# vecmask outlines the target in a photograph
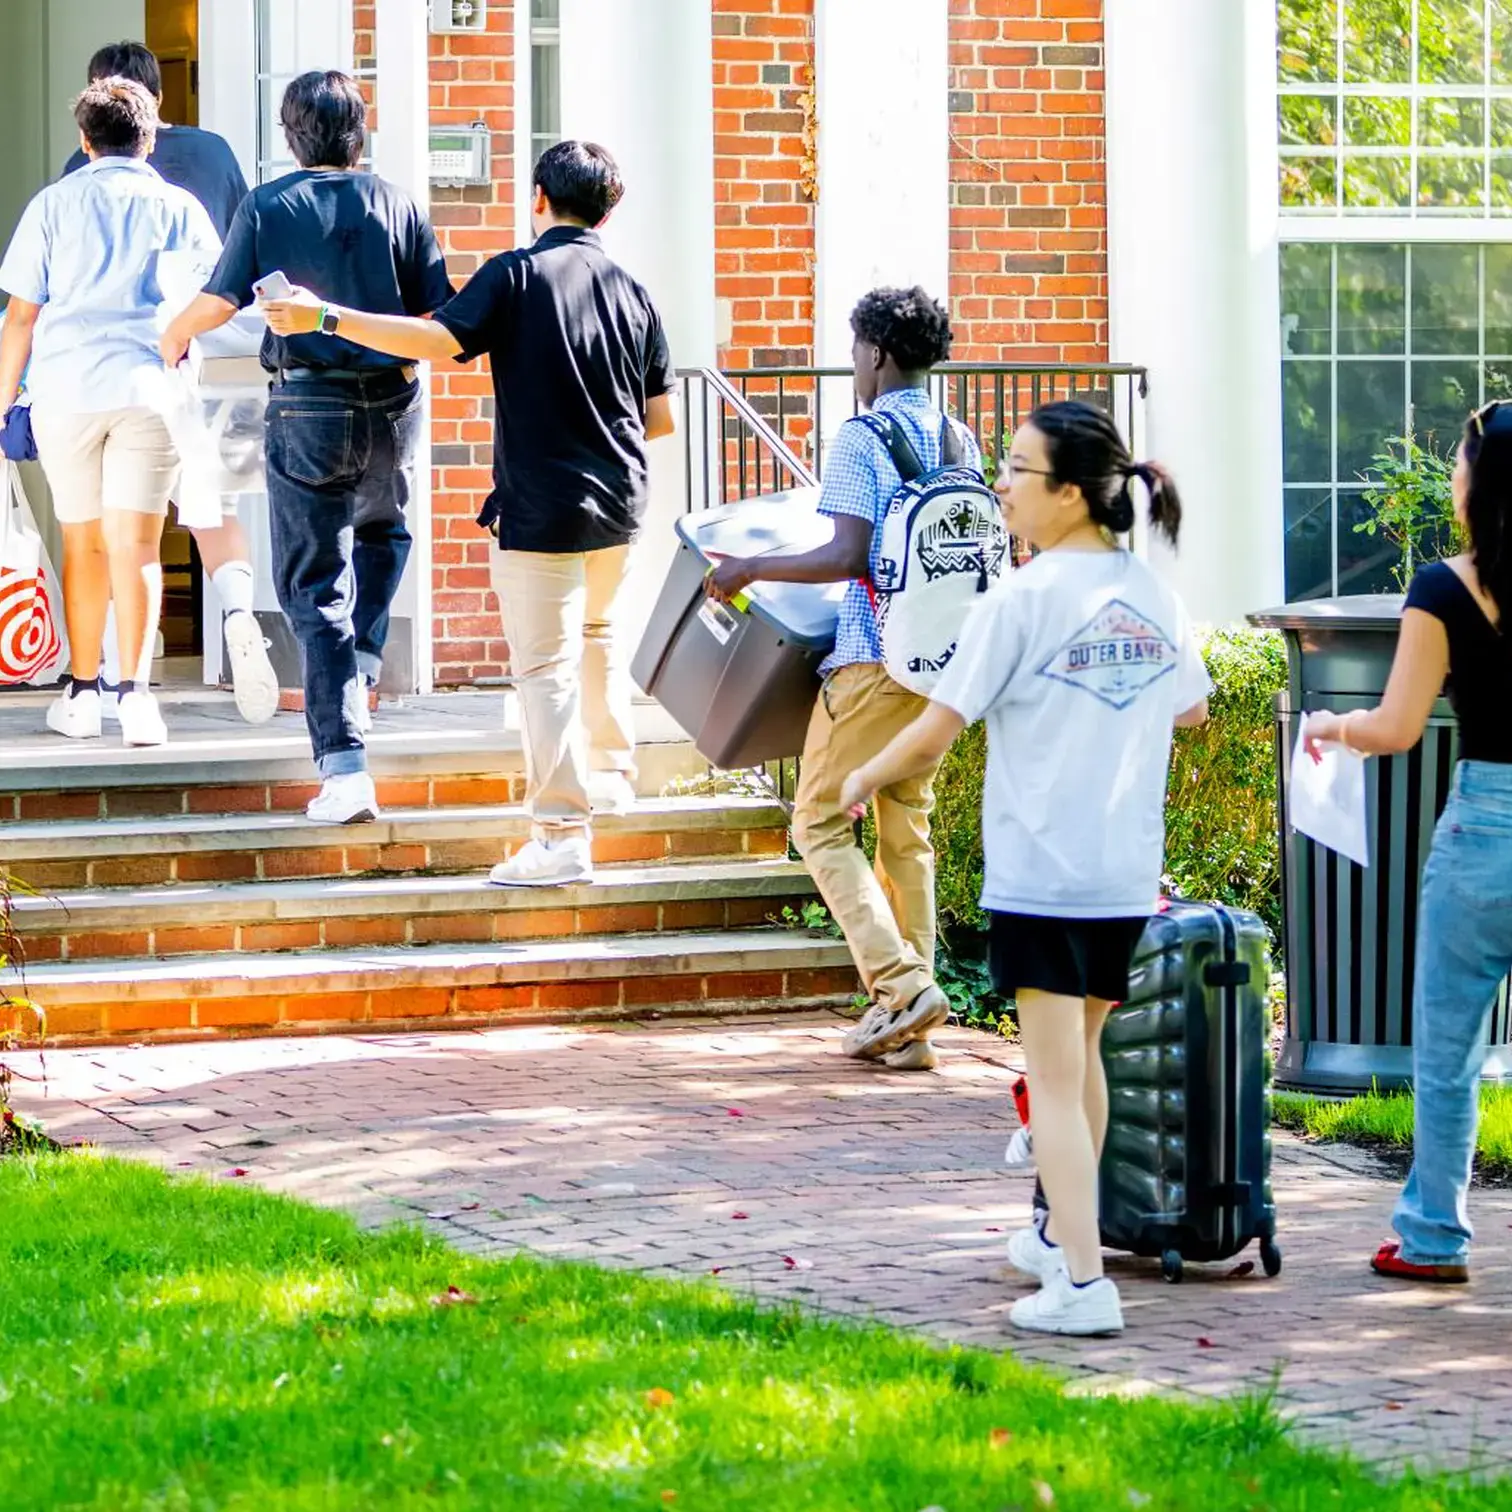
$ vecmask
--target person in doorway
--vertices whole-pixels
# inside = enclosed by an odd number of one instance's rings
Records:
[[[953,658],[919,718],[844,780],[839,803],[847,812],[877,791],[933,767],[967,724],[987,719],[989,751],[983,798],[985,873],[982,906],[991,913],[991,967],[996,989],[1015,999],[1033,1093],[1034,1153],[1049,1204],[1049,1223],[1015,1232],[1007,1249],[1011,1264],[1040,1282],[1040,1290],[1015,1302],[1010,1319],[1023,1329],[1073,1335],[1114,1333],[1123,1327],[1119,1290],[1103,1273],[1098,1218],[1098,1157],[1106,1131],[1108,1100],[1098,1043],[1111,1005],[1127,997],[1132,955],[1158,897],[1163,851],[1164,806],[1173,729],[1205,721],[1211,685],[1183,604],[1120,540],[1134,525],[1136,479],[1149,489],[1151,524],[1175,546],[1181,506],[1169,474],[1155,464],[1135,464],[1108,413],[1082,401],[1043,405],[1014,436],[995,480],[1010,532],[1039,551],[973,609]]]
[[[492,258],[433,321],[404,320],[322,302],[331,285],[267,306],[272,329],[294,335],[329,321],[354,343],[407,357],[467,361],[489,354],[495,391],[494,487],[480,521],[497,534],[494,574],[521,707],[532,840],[490,874],[498,885],[549,886],[590,880],[592,812],[622,811],[634,802],[634,742],[629,672],[611,625],[647,492],[646,441],[673,432],[673,369],[660,317],[645,290],[607,256],[597,232],[623,195],[619,170],[608,151],[592,143],[565,141],[545,151],[534,168],[533,245]]]
[[[922,713],[927,701],[896,683],[885,670],[877,619],[868,585],[877,561],[883,518],[902,481],[886,446],[861,420],[842,425],[825,463],[819,510],[835,519],[833,542],[808,554],[724,560],[710,579],[711,592],[729,599],[753,581],[852,582],[842,603],[834,651],[819,669],[825,681],[807,733],[793,820],[795,841],[844,936],[873,1005],[842,1039],[843,1053],[902,1070],[931,1068],[937,1060],[928,1035],[948,1015],[949,1002],[933,980],[936,934],[934,857],[930,836],[934,767],[913,772],[875,794],[876,867],[869,866],[839,800],[843,778]],[[929,370],[949,357],[952,335],[948,314],[924,289],[879,288],[864,296],[852,313],[854,388],[861,404],[901,426],[927,471],[943,461],[946,418],[933,402],[928,385]],[[980,469],[980,450],[970,433],[957,425],[965,466]]]
[[[412,546],[405,515],[422,417],[422,398],[414,367],[353,342],[333,317],[297,336],[268,331],[262,363],[275,376],[267,413],[267,466],[275,588],[302,652],[306,718],[323,786],[306,811],[317,822],[350,823],[378,818],[376,791],[368,769],[364,737],[370,726],[369,691],[379,683],[391,609]],[[292,81],[282,100],[281,121],[298,170],[251,192],[235,214],[220,263],[201,296],[171,324],[161,343],[165,362],[181,362],[192,339],[224,324],[256,297],[255,285],[275,273],[391,314],[427,315],[451,297],[452,289],[432,225],[407,192],[358,167],[365,145],[367,109],[355,82],[344,74],[311,72]]]
[[[1367,755],[1407,752],[1418,744],[1447,679],[1460,733],[1460,755],[1447,805],[1437,823],[1422,878],[1412,1012],[1413,1082],[1416,1096],[1413,1165],[1392,1220],[1400,1242],[1382,1244],[1370,1263],[1380,1275],[1427,1283],[1465,1283],[1473,1231],[1467,1205],[1476,1139],[1481,1069],[1497,987],[1512,969],[1512,643],[1505,629],[1512,618],[1512,404],[1497,400],[1470,417],[1451,478],[1455,513],[1469,540],[1466,553],[1419,568],[1407,594],[1394,664],[1383,700],[1376,709],[1308,715],[1304,734],[1315,760],[1324,741]]]
[[[229,497],[222,525],[191,530],[205,572],[212,579],[224,617],[224,636],[237,707],[250,724],[271,720],[278,707],[278,684],[254,612],[254,578],[249,544],[235,512],[235,497]],[[160,121],[154,146],[147,160],[165,181],[188,191],[203,205],[219,237],[225,239],[235,212],[248,190],[233,150],[223,138],[209,131]],[[133,79],[150,93],[161,108],[163,92],[161,72],[156,55],[141,43],[125,41],[104,46],[89,60],[88,83],[111,77]],[[105,656],[104,713],[109,719],[117,710],[109,646]],[[81,149],[70,158],[62,171],[65,177],[86,167],[89,159]]]
[[[160,537],[180,462],[159,409],[164,372],[157,348],[156,313],[161,296],[154,270],[159,253],[185,250],[213,258],[221,245],[204,207],[187,191],[166,183],[148,162],[158,118],[152,94],[132,80],[115,78],[91,83],[74,108],[89,166],[38,194],[27,207],[0,268],[0,286],[11,296],[0,349],[0,412],[13,405],[24,372],[32,395],[35,440],[64,536],[64,605],[72,658],[72,682],[47,711],[48,727],[73,739],[101,734],[100,663],[107,612],[114,598],[120,667],[119,720],[125,745],[160,745],[168,738],[149,680],[162,596]]]

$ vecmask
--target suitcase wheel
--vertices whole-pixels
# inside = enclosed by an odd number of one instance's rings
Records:
[[[1261,1241],[1260,1248],[1261,1263],[1266,1277],[1273,1278],[1279,1274],[1282,1268],[1282,1252],[1273,1239],[1267,1237]]]
[[[1161,1256],[1161,1269],[1163,1278],[1169,1283],[1176,1284],[1182,1282],[1184,1271],[1184,1263],[1181,1255],[1176,1249],[1166,1249]]]

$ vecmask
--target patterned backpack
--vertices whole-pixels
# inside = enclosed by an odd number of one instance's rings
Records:
[[[998,502],[981,473],[964,464],[965,449],[959,428],[947,416],[942,423],[940,468],[926,471],[905,431],[884,414],[872,412],[857,417],[887,448],[901,480],[879,528],[878,559],[870,586],[887,673],[902,686],[921,695],[929,694],[955,653],[960,631],[972,606],[1001,575],[1008,555],[1008,537]]]

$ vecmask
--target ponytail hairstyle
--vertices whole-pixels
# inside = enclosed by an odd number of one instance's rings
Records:
[[[1512,634],[1512,403],[1491,404],[1472,416],[1465,429],[1463,447],[1469,467],[1469,486],[1465,512],[1472,562],[1480,584],[1496,604],[1503,633]]]
[[[1127,535],[1135,523],[1134,479],[1140,480],[1150,492],[1149,521],[1174,547],[1177,543],[1182,514],[1180,498],[1168,470],[1154,462],[1135,463],[1110,416],[1103,410],[1079,399],[1039,405],[1027,421],[1045,437],[1053,481],[1061,485],[1075,484],[1085,497],[1092,521],[1116,535]]]

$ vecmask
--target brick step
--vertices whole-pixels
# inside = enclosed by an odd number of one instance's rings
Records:
[[[33,890],[352,876],[365,873],[451,872],[486,869],[529,839],[529,822],[519,805],[386,809],[380,823],[356,826],[317,825],[299,814],[175,815],[158,818],[15,823],[0,828],[0,869]],[[595,822],[594,851],[598,863],[645,862],[714,855],[780,857],[787,853],[787,817],[780,805],[765,799],[733,798],[648,798],[624,816],[602,816]]]
[[[332,952],[306,956],[188,957],[179,961],[38,965],[27,971],[27,989],[47,1010],[47,1043],[76,1043],[118,1038],[189,1039],[233,1032],[351,1030],[357,1025],[404,1029],[476,1027],[535,1019],[559,1022],[665,1011],[678,1014],[747,1011],[753,1006],[801,1010],[850,1002],[857,980],[843,944],[785,930],[749,929],[714,933],[681,933],[541,941],[479,948],[448,946]],[[24,1009],[0,1014],[0,1030],[32,1034],[35,1020]]]
[[[114,958],[125,961],[220,952],[257,952],[507,941],[641,932],[739,928],[766,923],[786,905],[799,905],[816,891],[805,869],[787,860],[747,859],[601,867],[593,883],[547,889],[496,888],[480,876],[379,876],[363,878],[122,887],[16,897],[12,920],[30,962]]]

